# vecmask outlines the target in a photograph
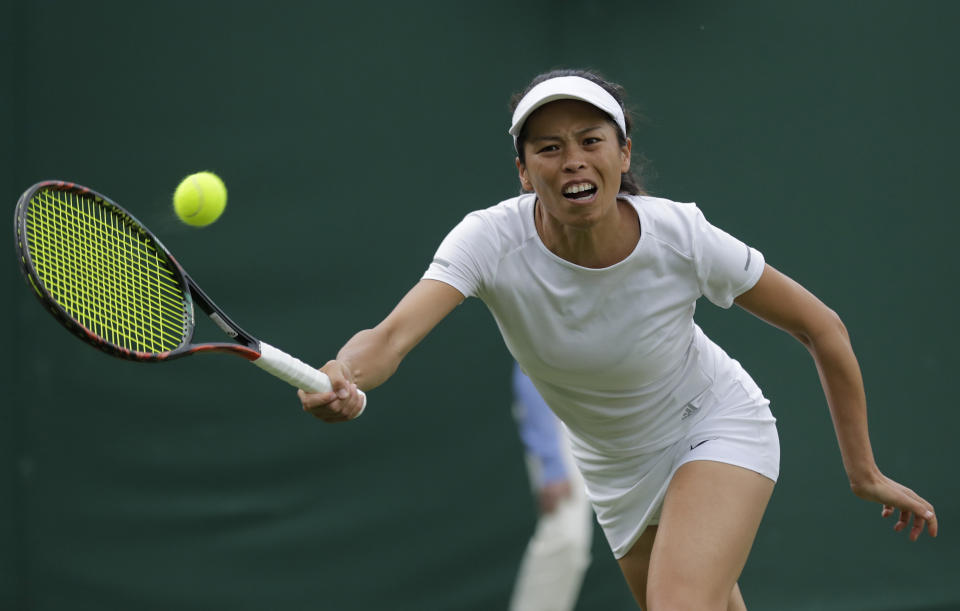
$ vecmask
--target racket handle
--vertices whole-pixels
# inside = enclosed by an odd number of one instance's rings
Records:
[[[296,358],[266,343],[261,341],[260,346],[261,357],[251,362],[262,369],[295,387],[305,391],[315,393],[332,391],[331,383],[327,375]],[[367,398],[363,391],[358,390],[363,400],[363,405],[357,416],[362,415],[367,403]]]

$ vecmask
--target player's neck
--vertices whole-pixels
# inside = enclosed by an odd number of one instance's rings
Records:
[[[631,254],[639,241],[640,233],[639,219],[636,210],[628,202],[618,199],[616,206],[611,208],[610,213],[591,225],[583,227],[563,224],[557,219],[544,211],[544,207],[537,202],[535,210],[535,221],[536,229],[542,242],[552,253],[579,266],[599,269],[613,265],[623,260]]]

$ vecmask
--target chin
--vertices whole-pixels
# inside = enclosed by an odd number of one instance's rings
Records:
[[[599,223],[601,216],[597,210],[575,212],[566,214],[562,220],[563,224],[574,227],[587,229]]]

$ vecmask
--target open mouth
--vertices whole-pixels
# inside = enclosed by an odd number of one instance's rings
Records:
[[[597,191],[596,185],[588,182],[584,182],[580,183],[575,183],[564,187],[562,192],[564,197],[570,200],[577,201],[589,199],[594,196]]]

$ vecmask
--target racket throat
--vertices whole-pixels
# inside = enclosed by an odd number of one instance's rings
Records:
[[[190,295],[193,302],[227,335],[248,348],[258,351],[259,343],[254,337],[247,333],[219,308],[214,303],[198,285],[184,272],[185,279],[190,288]]]
[[[228,323],[220,314],[216,312],[209,313],[209,318],[226,334],[232,338],[236,339],[241,333],[241,331]]]

